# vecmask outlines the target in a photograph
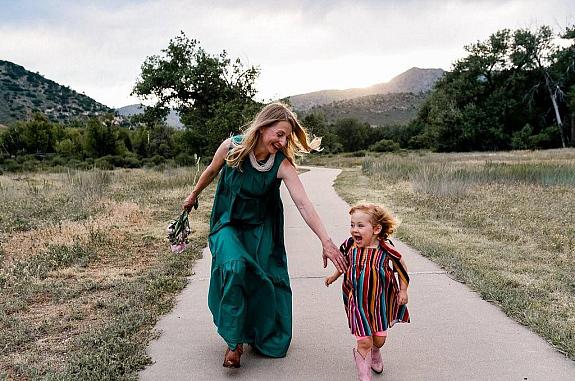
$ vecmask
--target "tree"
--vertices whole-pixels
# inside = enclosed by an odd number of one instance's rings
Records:
[[[438,82],[420,110],[416,119],[411,125],[423,127],[418,135],[410,139],[414,146],[422,144],[439,151],[498,150],[527,145],[533,148],[547,148],[566,144],[563,121],[573,108],[567,100],[571,97],[569,90],[575,83],[573,66],[575,57],[573,46],[561,50],[555,43],[553,32],[549,27],[542,27],[535,31],[521,29],[513,32],[506,29],[493,34],[485,41],[466,46],[468,55],[455,63],[452,70]],[[564,34],[564,38],[572,38],[575,34],[571,28]],[[557,132],[556,139],[552,133]]]
[[[107,123],[96,118],[92,118],[87,123],[84,138],[84,150],[90,157],[100,157],[108,155],[113,155],[117,154],[118,150],[117,142],[118,138],[118,128],[109,123]]]
[[[63,127],[57,124],[51,123],[46,116],[40,113],[34,113],[31,120],[20,122],[9,128],[4,138],[4,147],[11,155],[28,154],[40,154],[53,153],[57,138],[63,136]]]
[[[200,46],[197,40],[188,38],[182,31],[179,36],[171,39],[167,48],[162,50],[163,56],[155,55],[148,57],[142,65],[140,77],[137,81],[132,93],[146,101],[155,101],[154,105],[145,109],[144,119],[149,122],[163,120],[172,107],[179,112],[183,124],[190,130],[196,144],[202,144],[194,147],[197,153],[213,153],[222,140],[252,118],[259,105],[253,99],[256,92],[254,84],[260,70],[255,67],[245,67],[239,59],[231,60],[225,51],[217,55],[210,55]]]
[[[524,29],[516,30],[513,36],[514,40],[510,58],[517,69],[522,69],[535,72],[540,79],[534,86],[534,90],[540,86],[544,86],[551,102],[555,116],[556,123],[560,133],[562,148],[566,147],[562,118],[559,109],[559,100],[565,98],[565,93],[562,88],[562,84],[564,77],[561,75],[553,75],[552,65],[557,57],[558,49],[553,42],[554,34],[550,27],[543,26],[535,32]]]
[[[343,119],[336,121],[333,127],[334,131],[342,145],[344,151],[349,152],[362,150],[367,148],[372,143],[371,139],[372,129],[369,124],[353,119],[349,118],[347,119]]]

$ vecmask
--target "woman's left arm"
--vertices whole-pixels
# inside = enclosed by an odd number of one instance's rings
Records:
[[[347,266],[345,259],[341,253],[332,241],[327,232],[323,223],[308,197],[303,185],[300,180],[296,169],[288,160],[284,160],[280,166],[277,177],[283,180],[298,210],[306,223],[318,237],[321,241],[323,249],[323,253],[324,269],[327,265],[327,258],[331,260],[339,272],[344,272]]]

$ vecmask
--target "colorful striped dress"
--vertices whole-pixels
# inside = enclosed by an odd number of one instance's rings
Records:
[[[399,286],[395,274],[396,272],[399,278],[409,284],[409,276],[400,262],[401,254],[394,249],[389,242],[381,240],[377,248],[358,248],[351,237],[341,245],[340,250],[346,257],[350,265],[344,274],[344,278],[342,286],[344,304],[351,333],[357,336],[369,336],[381,331],[385,331],[397,322],[409,322],[410,318],[406,305],[398,305],[398,298]]]

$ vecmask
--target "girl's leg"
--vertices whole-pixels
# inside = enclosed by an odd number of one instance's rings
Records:
[[[387,335],[387,331],[379,331],[375,333],[372,338],[373,342],[373,345],[378,348],[381,348],[385,343]]]
[[[387,331],[378,331],[372,336],[373,344],[371,351],[371,361],[372,359],[371,368],[375,373],[381,373],[384,368],[383,361],[381,356],[380,349],[384,344],[387,336]]]
[[[371,381],[371,365],[372,361],[371,352],[371,348],[373,345],[373,341],[371,336],[364,336],[362,337],[356,336],[357,342],[357,349],[353,348],[353,354],[357,369],[358,379],[361,381]]]
[[[357,352],[358,352],[364,357],[366,357],[373,345],[373,341],[371,336],[356,336],[357,342]]]

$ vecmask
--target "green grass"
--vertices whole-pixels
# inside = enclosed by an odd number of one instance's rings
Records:
[[[193,186],[196,168],[179,168],[166,170],[68,171],[58,173],[30,173],[0,177],[0,192],[5,202],[0,210],[0,349],[0,379],[85,380],[136,379],[138,371],[151,361],[144,348],[155,335],[153,328],[157,319],[172,308],[175,296],[186,284],[186,279],[207,241],[207,228],[212,199],[213,185],[204,192],[206,196],[200,198],[200,209],[191,214],[193,233],[190,249],[179,255],[172,254],[165,236],[166,223],[180,212],[182,202]]]

